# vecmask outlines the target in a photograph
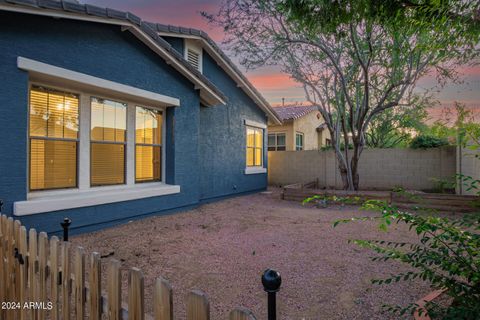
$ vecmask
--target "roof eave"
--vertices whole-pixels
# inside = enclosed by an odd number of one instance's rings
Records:
[[[116,25],[120,26],[123,31],[127,30],[133,34],[141,41],[165,60],[167,64],[171,65],[179,72],[194,83],[196,89],[200,90],[200,97],[203,102],[210,105],[226,104],[226,98],[216,93],[205,83],[191,72],[170,53],[153,40],[152,34],[148,34],[140,28],[141,20],[137,21],[135,18],[127,20],[117,19],[110,17],[102,17],[88,14],[84,14],[66,11],[59,8],[48,9],[22,3],[19,5],[7,3],[0,0],[0,11],[5,11],[60,18]]]
[[[266,102],[264,98],[260,95],[256,91],[251,83],[245,81],[238,73],[238,71],[234,70],[230,65],[212,46],[209,41],[200,35],[196,35],[186,34],[178,32],[164,31],[156,31],[161,36],[177,36],[181,38],[192,39],[201,41],[209,54],[214,57],[218,65],[230,75],[234,79],[237,84],[237,87],[241,88],[245,92],[267,115],[270,121],[275,124],[282,124],[282,120],[278,116],[270,105]]]

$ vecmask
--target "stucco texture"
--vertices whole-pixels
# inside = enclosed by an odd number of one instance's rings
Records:
[[[200,107],[199,96],[192,83],[181,75],[128,31],[122,32],[119,26],[2,12],[0,18],[0,73],[5,80],[0,87],[0,145],[3,150],[0,154],[0,199],[6,201],[2,212],[11,215],[14,201],[27,200],[28,181],[27,154],[28,146],[28,102],[29,74],[17,68],[17,56],[23,57],[161,94],[179,98],[181,106],[167,109],[166,120],[166,182],[182,186],[179,194],[27,216],[20,218],[26,226],[49,232],[59,232],[59,222],[67,215],[74,221],[73,232],[92,230],[147,215],[170,211],[197,205],[202,199],[228,196],[266,188],[267,182],[266,174],[246,177],[243,173],[245,166],[245,134],[240,120],[245,117],[266,124],[266,116],[233,83],[212,61],[204,66],[204,73],[216,83],[221,83],[220,90],[229,90],[229,105],[206,108]]]

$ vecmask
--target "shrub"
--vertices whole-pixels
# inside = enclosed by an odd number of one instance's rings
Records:
[[[412,139],[411,144],[410,142],[410,147],[414,149],[425,149],[438,147],[442,146],[447,145],[449,144],[447,139],[443,138],[436,137],[431,135],[419,135]]]
[[[398,242],[371,240],[352,240],[351,242],[374,251],[379,255],[372,257],[372,261],[379,261],[396,260],[410,265],[415,271],[391,275],[383,279],[374,279],[371,283],[382,284],[389,284],[416,278],[431,282],[432,287],[446,290],[445,294],[452,298],[452,303],[447,306],[429,302],[425,306],[430,316],[443,319],[477,319],[480,314],[480,233],[480,214],[467,215],[462,219],[453,220],[432,215],[416,214],[401,211],[396,207],[377,200],[371,200],[364,203],[363,208],[378,211],[383,214],[379,217],[370,217],[335,221],[334,227],[343,222],[348,222],[354,220],[381,220],[380,228],[386,231],[391,223],[404,223],[419,236],[419,242]],[[402,316],[412,313],[419,308],[416,303],[411,303],[406,306],[384,306],[387,310]]]

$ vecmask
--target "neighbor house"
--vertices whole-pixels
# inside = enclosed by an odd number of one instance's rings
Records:
[[[316,150],[331,145],[330,135],[322,116],[316,106],[292,105],[273,108],[281,119],[282,124],[273,123],[268,126],[268,151],[285,151]]]
[[[171,212],[229,196],[262,190],[267,187],[267,125],[281,123],[276,113],[211,39],[203,31],[146,22],[131,13],[75,3],[49,0],[0,0],[0,72],[3,80],[0,89],[0,197],[4,202],[3,213],[16,216],[27,226],[50,232],[59,231],[62,217],[71,217],[73,230],[87,231],[152,214]]]

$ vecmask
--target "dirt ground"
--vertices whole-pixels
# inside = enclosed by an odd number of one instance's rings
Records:
[[[420,281],[381,286],[371,284],[370,279],[408,270],[404,265],[393,262],[370,262],[371,252],[348,243],[348,239],[374,239],[406,241],[416,241],[418,237],[399,224],[388,233],[381,232],[374,222],[349,223],[333,228],[332,224],[336,219],[372,215],[355,207],[332,207],[325,209],[303,206],[299,203],[279,200],[279,190],[273,189],[269,192],[238,197],[202,206],[196,209],[172,215],[154,217],[93,233],[73,237],[72,242],[82,246],[89,252],[96,251],[120,260],[125,270],[135,266],[144,271],[147,312],[152,310],[150,301],[155,278],[160,275],[169,280],[174,290],[175,319],[183,319],[185,315],[185,295],[191,289],[200,289],[209,296],[212,319],[227,319],[229,311],[238,305],[252,310],[258,319],[266,319],[266,294],[263,290],[260,279],[261,273],[267,268],[274,268],[282,274],[282,284],[277,303],[279,319],[395,319],[390,315],[381,313],[382,304],[405,304],[415,301],[430,291],[428,285]]]

